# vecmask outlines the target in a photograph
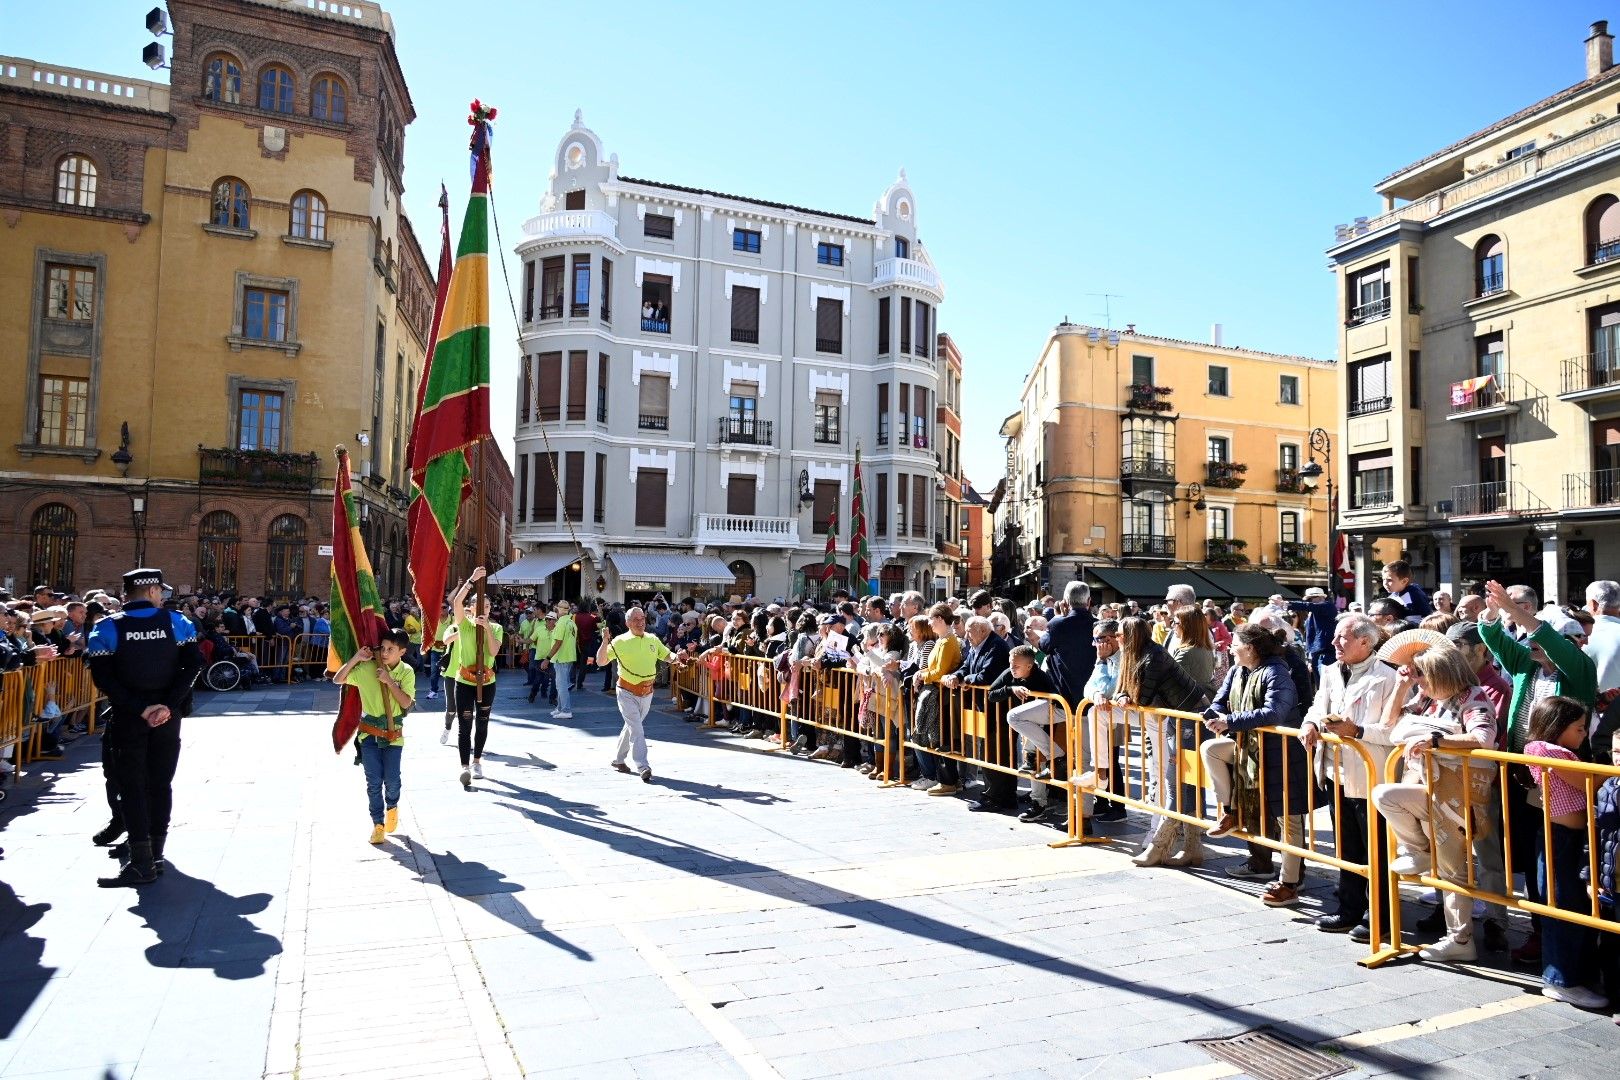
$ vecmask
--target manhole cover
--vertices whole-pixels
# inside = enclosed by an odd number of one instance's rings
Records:
[[[1192,1041],[1212,1056],[1237,1067],[1256,1080],[1324,1080],[1350,1071],[1350,1065],[1313,1049],[1300,1045],[1270,1030],[1260,1029],[1221,1039]]]

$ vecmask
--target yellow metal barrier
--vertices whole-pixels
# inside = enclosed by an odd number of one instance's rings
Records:
[[[1620,924],[1601,917],[1598,891],[1600,850],[1594,817],[1598,787],[1611,778],[1620,777],[1620,766],[1593,764],[1482,749],[1425,748],[1422,771],[1426,825],[1433,865],[1430,872],[1405,878],[1389,870],[1391,892],[1395,895],[1403,880],[1466,897],[1470,907],[1475,900],[1570,923],[1601,932],[1620,933]],[[1530,880],[1538,873],[1538,866],[1514,867],[1510,793],[1518,782],[1513,770],[1534,765],[1545,770],[1534,790],[1540,790],[1543,808],[1550,805],[1549,788],[1555,774],[1586,797],[1585,834],[1587,858],[1579,908],[1560,906],[1557,884],[1560,876],[1552,816],[1543,810],[1541,843],[1549,895],[1541,903],[1513,892],[1512,883],[1516,871]],[[1487,845],[1501,844],[1505,887],[1501,893],[1481,887],[1475,855],[1477,841],[1483,839]],[[1462,850],[1438,851],[1436,813],[1451,817],[1450,831],[1457,829],[1456,817],[1461,817]],[[1399,904],[1392,915],[1392,955],[1418,951],[1422,946],[1402,944]],[[1386,762],[1385,782],[1396,785],[1407,760],[1400,747]],[[1461,782],[1444,784],[1440,770],[1470,770]],[[1443,859],[1461,865],[1461,880],[1446,874],[1439,864]],[[1398,840],[1393,826],[1389,831],[1390,862],[1394,860]],[[1436,806],[1436,784],[1442,782],[1440,806]],[[1456,766],[1442,765],[1440,758],[1456,760]],[[1491,816],[1498,807],[1502,814],[1499,822]],[[1486,769],[1477,768],[1479,762],[1490,763]]]
[[[769,720],[777,730],[779,739],[785,742],[787,737],[783,690],[779,685],[771,658],[756,656],[725,654],[727,677],[723,684],[724,702],[730,709],[746,711]]]
[[[701,697],[700,666],[696,664],[689,664],[683,667],[671,667],[669,683],[673,708],[677,711],[686,711],[686,697],[698,701]]]
[[[38,760],[43,750],[44,726],[34,722],[43,710],[48,699],[54,696],[65,724],[80,712],[86,713],[86,732],[94,732],[97,705],[102,698],[95,687],[85,658],[74,656],[40,661],[34,665],[0,675],[0,749],[11,748],[13,764],[17,771],[13,779],[20,777],[24,766]]]
[[[791,717],[795,735],[806,733],[806,729],[823,732],[830,745],[846,745],[849,740],[877,745],[882,758],[880,773],[886,784],[895,781],[898,754],[889,752],[895,745],[900,723],[903,718],[902,692],[887,679],[845,667],[826,667],[814,660],[802,662],[786,693],[792,696],[783,713],[784,728]]]

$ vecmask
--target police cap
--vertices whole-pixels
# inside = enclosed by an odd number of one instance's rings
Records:
[[[159,569],[153,568],[139,568],[126,573],[122,580],[123,592],[127,595],[139,590],[157,586],[167,589],[173,589],[164,580],[163,572]]]

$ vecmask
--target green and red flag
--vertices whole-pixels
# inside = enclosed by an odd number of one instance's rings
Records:
[[[472,187],[452,268],[445,274],[442,260],[431,355],[423,377],[409,461],[413,490],[409,513],[410,565],[414,595],[422,611],[424,641],[436,640],[463,497],[474,481],[468,451],[490,435],[490,361],[488,216],[491,128],[497,110],[475,100],[470,107]]]
[[[373,571],[361,535],[346,449],[337,449],[338,465],[334,484],[328,670],[335,672],[362,647],[376,649],[387,627]],[[354,737],[362,716],[358,689],[346,685],[341,691],[340,709],[332,731],[334,750],[339,753]]]
[[[850,548],[850,569],[851,577],[850,588],[853,595],[862,596],[869,595],[870,563],[863,504],[863,490],[860,459],[860,450],[858,446],[855,453]]]
[[[823,584],[829,584],[835,579],[838,561],[837,541],[838,537],[837,522],[837,509],[835,504],[829,516],[827,537],[822,578]]]

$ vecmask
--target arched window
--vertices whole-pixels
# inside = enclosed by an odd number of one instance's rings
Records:
[[[72,591],[75,549],[77,536],[76,514],[72,508],[60,503],[50,503],[39,508],[32,516],[30,527],[30,586],[46,584],[59,591],[66,592]]]
[[[56,200],[59,204],[92,207],[96,206],[97,170],[89,158],[78,154],[69,154],[60,160],[57,166]]]
[[[268,538],[266,593],[277,598],[289,598],[303,594],[304,589],[306,538],[305,522],[295,515],[285,514],[275,518],[271,525]]]
[[[1589,265],[1606,262],[1620,257],[1620,199],[1612,194],[1604,194],[1597,198],[1588,206],[1585,217],[1585,235]]]
[[[311,115],[317,119],[340,123],[346,123],[346,91],[342,82],[334,76],[326,75],[316,79],[312,85],[311,98]]]
[[[1475,246],[1476,288],[1476,297],[1483,297],[1502,291],[1505,287],[1505,245],[1499,236],[1491,234],[1482,238]]]
[[[293,237],[315,240],[325,240],[327,209],[324,200],[313,191],[301,191],[293,197],[291,204],[289,235]]]
[[[197,569],[197,591],[235,591],[237,587],[237,573],[239,560],[240,526],[238,518],[229,511],[217,510],[205,515],[200,524]]]
[[[206,99],[239,105],[241,99],[241,66],[235,57],[225,53],[214,53],[204,61],[205,83],[203,94]]]
[[[226,177],[216,182],[213,190],[211,220],[214,225],[244,230],[250,228],[250,191],[245,183],[236,178]]]
[[[755,594],[755,572],[751,564],[744,560],[737,560],[728,564],[728,568],[734,576],[734,582],[728,592],[743,597]]]
[[[293,99],[294,79],[292,73],[284,67],[277,65],[269,65],[260,72],[258,84],[258,107],[263,110],[289,114],[293,112]]]

